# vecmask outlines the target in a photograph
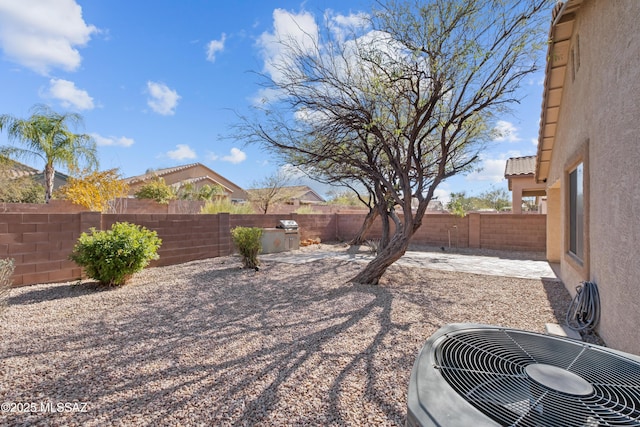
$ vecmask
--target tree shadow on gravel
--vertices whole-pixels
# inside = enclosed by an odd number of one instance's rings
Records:
[[[532,321],[519,311],[526,299],[519,296],[532,281],[515,281],[408,268],[392,267],[379,286],[354,285],[345,283],[362,267],[354,263],[323,259],[304,269],[291,264],[265,263],[258,272],[209,261],[149,270],[128,287],[98,294],[89,292],[71,300],[55,300],[56,324],[23,329],[30,334],[7,334],[0,359],[7,367],[1,374],[0,401],[37,399],[56,402],[89,401],[89,413],[39,414],[14,420],[32,425],[64,424],[189,425],[403,425],[405,421],[407,384],[415,357],[429,335],[448,322],[482,322],[490,309],[503,314],[506,327]],[[100,309],[81,311],[82,304],[92,298],[100,298]],[[513,298],[498,306],[494,296],[502,292],[513,292]],[[464,292],[456,292],[462,278],[469,284]],[[548,298],[560,301],[555,286]],[[52,285],[50,292],[66,292]]]
[[[104,313],[95,313],[82,320],[82,328],[72,333],[60,330],[51,330],[44,345],[36,338],[37,346],[18,342],[2,359],[22,356],[26,359],[55,360],[53,366],[14,394],[7,390],[0,393],[6,399],[43,395],[50,401],[90,401],[89,414],[41,414],[31,422],[44,425],[56,417],[88,425],[111,423],[166,425],[196,420],[216,425],[293,424],[339,425],[365,422],[368,415],[375,414],[379,424],[400,425],[404,423],[405,401],[396,395],[386,396],[377,376],[381,364],[394,360],[378,361],[376,354],[391,344],[385,338],[398,333],[406,333],[408,325],[394,323],[391,317],[393,295],[382,287],[353,286],[344,283],[353,275],[353,265],[333,262],[318,262],[311,273],[298,272],[296,267],[282,264],[266,265],[259,273],[233,268],[184,274],[179,280],[192,284],[138,295],[131,299],[118,292],[108,292]],[[355,377],[365,387],[343,400],[343,391]],[[404,395],[411,365],[400,367],[402,383],[392,384]],[[401,349],[395,357],[415,356],[416,348]],[[364,405],[367,412],[351,414],[350,405]],[[34,301],[47,293],[23,297],[22,301]],[[343,344],[356,335],[360,338],[356,345]],[[304,399],[302,412],[292,409]],[[50,301],[57,298],[50,296],[39,301]],[[36,362],[34,370],[44,369]]]
[[[38,287],[38,289],[34,289],[22,292],[18,295],[7,298],[7,303],[10,305],[36,304],[42,302],[70,298],[74,298],[93,293],[107,291],[113,289],[113,287],[102,285],[94,281],[77,281],[79,282],[60,284],[54,284],[44,288]],[[15,294],[15,289],[11,292]]]

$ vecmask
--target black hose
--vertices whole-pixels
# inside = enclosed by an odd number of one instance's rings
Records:
[[[592,282],[585,281],[576,287],[576,294],[571,303],[568,310],[566,320],[568,326],[573,330],[589,332],[595,330],[600,319],[600,302],[598,290],[596,284]]]

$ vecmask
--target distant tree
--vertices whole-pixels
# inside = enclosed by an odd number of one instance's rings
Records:
[[[218,185],[210,185],[206,184],[197,189],[193,183],[186,183],[179,186],[176,192],[176,198],[182,200],[207,201],[211,201],[217,196],[224,195],[224,190],[222,186]]]
[[[49,202],[53,194],[54,186],[55,167],[59,165],[65,166],[70,170],[76,169],[81,162],[86,163],[90,168],[98,166],[96,144],[92,137],[86,134],[75,134],[69,128],[83,124],[82,116],[76,113],[58,113],[43,105],[37,105],[32,108],[32,115],[26,119],[17,118],[7,114],[0,115],[0,131],[6,129],[10,141],[15,141],[23,144],[26,148],[7,146],[0,147],[1,154],[9,157],[28,158],[40,158],[44,161],[45,191],[45,202]]]
[[[357,193],[347,190],[341,191],[333,191],[329,192],[329,198],[326,202],[330,205],[335,205],[349,207],[361,207],[362,203]]]
[[[471,200],[467,197],[465,192],[454,193],[455,192],[450,194],[450,201],[448,202],[447,209],[453,214],[460,217],[465,217],[466,213],[474,209],[473,205]]]
[[[77,177],[70,177],[65,185],[59,188],[56,194],[60,198],[68,200],[76,204],[83,206],[92,211],[107,212],[111,207],[112,202],[117,198],[126,197],[128,193],[129,186],[123,181],[117,168],[103,171],[93,171],[85,170],[80,172]]]
[[[506,189],[502,188],[493,188],[490,190],[486,191],[479,196],[480,201],[483,205],[483,208],[495,209],[497,211],[501,211],[505,208],[511,206],[511,198],[509,193]]]
[[[166,184],[165,180],[161,177],[155,176],[147,182],[134,194],[137,199],[150,199],[162,204],[168,204],[172,200],[176,200],[176,195],[174,189],[170,186]]]
[[[483,209],[492,209],[500,212],[502,209],[511,205],[509,193],[505,189],[497,188],[493,188],[482,193],[478,196],[467,196],[465,192],[451,193],[451,198],[447,206],[448,210],[452,213],[459,216],[464,216],[467,212],[480,210]]]
[[[523,197],[522,199],[523,207],[525,211],[538,211],[538,207],[537,198],[534,196],[530,197]]]
[[[428,204],[438,186],[447,178],[471,170],[487,140],[497,113],[502,113],[507,105],[518,100],[515,92],[524,78],[536,71],[548,18],[547,0],[529,0],[525,2],[507,2],[502,0],[388,0],[372,17],[368,28],[356,27],[353,34],[335,35],[335,26],[326,25],[327,31],[305,33],[300,38],[286,37],[277,40],[279,56],[269,66],[268,87],[278,96],[275,100],[262,106],[264,114],[259,119],[245,118],[243,136],[249,141],[261,143],[279,153],[297,153],[307,165],[325,162],[346,166],[357,172],[355,177],[367,182],[376,199],[384,229],[389,229],[384,221],[394,221],[394,232],[388,242],[382,241],[377,255],[352,281],[356,283],[377,284],[386,269],[404,254],[414,233],[421,227]],[[418,209],[411,209],[414,198]],[[396,214],[396,207],[402,211],[402,216]]]
[[[273,205],[287,201],[292,197],[291,192],[286,188],[291,182],[290,177],[281,169],[276,172],[262,179],[253,183],[253,188],[248,191],[250,202],[257,206],[262,213],[267,214],[269,210]]]

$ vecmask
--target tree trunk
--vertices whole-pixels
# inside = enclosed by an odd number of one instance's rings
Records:
[[[379,214],[378,210],[374,207],[375,208],[370,208],[368,213],[366,216],[360,229],[353,239],[349,243],[350,246],[356,246],[365,244],[367,235],[369,230],[373,224],[375,220]]]
[[[380,249],[384,249],[389,245],[390,241],[390,228],[389,213],[386,208],[380,207],[380,211],[379,214],[381,218],[382,228],[382,232],[380,241],[379,246]]]
[[[350,281],[353,283],[371,285],[377,285],[381,277],[385,272],[387,268],[404,255],[409,245],[412,231],[406,232],[397,232],[386,247],[380,251],[378,255],[357,275]]]
[[[52,197],[54,186],[54,179],[55,173],[54,169],[52,165],[46,165],[44,170],[45,186],[45,202],[48,203]]]

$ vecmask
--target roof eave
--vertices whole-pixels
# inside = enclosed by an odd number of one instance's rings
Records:
[[[555,143],[556,127],[558,121],[560,105],[564,88],[564,82],[569,61],[570,44],[575,20],[575,14],[583,0],[568,0],[564,3],[560,3],[558,9],[554,10],[554,15],[550,30],[544,86],[535,170],[535,179],[537,183],[545,183],[548,177],[552,151]]]

